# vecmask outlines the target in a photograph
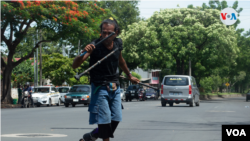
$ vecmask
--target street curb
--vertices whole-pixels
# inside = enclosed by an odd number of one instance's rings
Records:
[[[218,94],[217,96],[205,95],[200,95],[200,100],[208,100],[220,98],[226,98],[241,97],[246,97],[246,94],[234,94],[222,95]]]
[[[14,104],[16,105],[12,104],[1,104],[1,109],[14,108],[21,108],[21,104]]]

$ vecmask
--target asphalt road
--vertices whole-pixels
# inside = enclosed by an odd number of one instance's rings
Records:
[[[179,104],[172,107],[161,107],[160,100],[137,101],[133,100],[132,102],[123,102],[124,107],[123,114],[123,120],[119,125],[114,135],[116,137],[110,140],[113,141],[185,141],[221,141],[221,125],[226,124],[250,124],[250,102],[246,102],[244,97],[237,98],[232,98],[202,101],[199,107],[190,107],[185,104]],[[61,106],[45,107],[39,107],[23,109],[1,109],[1,127],[2,141],[11,141],[15,140],[22,141],[79,141],[83,134],[92,130],[97,125],[89,125],[88,122],[89,113],[87,112],[88,107],[82,105],[78,105],[75,107],[69,107],[67,108],[62,105]],[[29,139],[25,136],[13,137],[2,137],[7,134],[16,134],[31,135],[28,133],[38,133],[36,137],[29,136]],[[58,134],[65,135],[65,137],[48,137],[47,134]]]

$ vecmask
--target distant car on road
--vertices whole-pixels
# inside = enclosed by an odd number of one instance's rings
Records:
[[[138,100],[139,99],[138,95],[139,85],[130,85],[127,89],[126,94],[125,92],[126,98],[126,103],[129,99],[129,101],[133,101],[131,100],[135,98]]]
[[[89,85],[75,85],[70,89],[69,93],[68,93],[63,97],[65,97],[65,101],[64,103],[65,107],[68,107],[70,103],[73,106],[71,107],[75,107],[76,104],[81,104],[88,105],[90,102],[91,90],[91,86]]]
[[[167,75],[165,76],[164,77],[161,86],[161,102],[162,106],[166,106],[167,102],[170,106],[173,106],[173,103],[179,104],[180,103],[186,103],[190,105],[190,107],[193,107],[194,105],[199,106],[200,104],[200,100],[199,98],[200,94],[195,78],[191,76],[183,75]]]
[[[66,95],[69,91],[71,87],[65,86],[61,86],[63,87],[57,87],[58,92],[59,91],[61,99],[61,102],[64,103],[65,101],[64,95]]]
[[[157,93],[154,89],[148,88],[150,89],[146,89],[146,98],[149,99],[154,99],[155,101],[157,94]]]
[[[55,105],[60,106],[61,103],[60,94],[56,89],[54,86],[36,86],[38,87],[34,87],[32,95],[33,100],[35,105],[37,105],[37,107],[41,107],[39,106],[45,104],[48,106],[52,106],[53,104],[57,104]]]
[[[120,96],[122,101],[126,100],[125,99],[125,92],[123,88],[121,88],[120,91]]]
[[[250,89],[246,95],[246,101],[250,100]]]

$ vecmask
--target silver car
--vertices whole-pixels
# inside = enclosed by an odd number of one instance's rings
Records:
[[[58,90],[60,94],[62,104],[63,103],[65,102],[65,97],[64,97],[69,91],[71,87],[65,86],[61,86],[63,87],[57,87]]]
[[[200,94],[195,78],[191,76],[183,75],[165,75],[161,85],[161,102],[162,106],[166,106],[167,102],[169,105],[169,106],[173,106],[174,103],[178,104],[181,103],[185,103],[190,105],[190,107],[193,107],[194,105],[199,106],[200,104],[200,100],[199,98]]]

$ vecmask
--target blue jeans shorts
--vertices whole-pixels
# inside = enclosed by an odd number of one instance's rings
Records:
[[[106,124],[111,123],[111,120],[121,122],[122,120],[122,110],[120,94],[120,87],[118,86],[116,91],[112,92],[108,92],[107,88],[108,87],[104,86],[99,87],[97,91],[95,91],[96,87],[92,82],[91,87],[92,91],[91,92],[91,98],[89,107],[88,111],[90,112],[89,120],[89,124]]]

